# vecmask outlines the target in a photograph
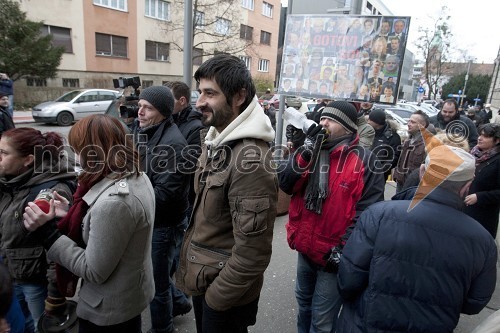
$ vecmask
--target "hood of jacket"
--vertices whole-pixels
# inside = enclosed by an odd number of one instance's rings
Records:
[[[227,142],[245,138],[249,138],[260,139],[269,142],[274,139],[275,133],[271,125],[269,117],[265,115],[262,108],[258,102],[257,97],[254,97],[252,101],[247,108],[220,133],[213,126],[209,129],[204,142],[209,146],[216,147]]]

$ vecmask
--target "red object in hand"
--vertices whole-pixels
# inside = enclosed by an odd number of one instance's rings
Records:
[[[37,196],[34,201],[35,204],[46,214],[48,214],[50,210],[50,200],[53,199],[52,191],[49,189],[42,189]]]

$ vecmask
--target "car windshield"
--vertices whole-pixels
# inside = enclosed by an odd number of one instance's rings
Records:
[[[75,90],[76,91],[72,91],[65,94],[55,100],[57,102],[69,102],[74,99],[77,95],[81,93],[81,91]]]

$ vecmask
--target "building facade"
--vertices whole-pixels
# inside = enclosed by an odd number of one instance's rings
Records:
[[[65,48],[56,79],[23,78],[15,82],[15,100],[18,105],[29,104],[52,99],[73,88],[113,88],[112,80],[119,77],[140,76],[143,88],[173,80],[183,79],[184,2],[156,0],[53,0],[49,2],[42,0],[19,1],[21,10],[27,13],[27,19],[44,22],[43,33],[53,35],[53,44]],[[217,53],[230,53],[244,59],[253,76],[273,81],[276,67],[278,36],[281,4],[279,0],[231,0],[220,2],[213,0],[199,0],[193,11],[194,30],[193,41],[193,70],[195,71],[202,62]]]
[[[492,79],[489,90],[488,96],[486,102],[487,103],[491,104],[492,110],[493,110],[493,114],[497,122],[500,122],[498,119],[500,116],[498,112],[500,109],[500,47],[493,66]]]

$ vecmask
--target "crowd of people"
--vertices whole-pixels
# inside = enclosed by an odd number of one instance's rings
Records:
[[[63,137],[53,132],[42,133],[34,128],[16,128],[5,108],[9,100],[2,94],[1,115],[9,121],[0,134],[0,332],[35,332],[45,316],[67,316],[69,304],[66,300],[79,290],[76,311],[79,332],[141,332],[141,313],[150,307],[152,332],[175,332],[173,317],[194,311],[197,333],[246,332],[255,324],[265,271],[270,262],[279,188],[291,196],[286,227],[288,245],[297,252],[295,295],[298,303],[297,332],[369,332],[373,331],[450,332],[456,327],[461,313],[475,314],[485,307],[495,290],[497,254],[495,240],[500,210],[500,125],[488,121],[476,122],[469,116],[461,115],[456,100],[444,100],[438,115],[430,118],[422,111],[413,112],[408,123],[409,136],[404,142],[383,110],[374,109],[372,104],[323,99],[307,117],[315,122],[306,132],[292,127],[286,129],[288,156],[277,160],[270,153],[275,136],[276,112],[270,103],[259,104],[254,83],[243,61],[223,53],[204,62],[194,74],[200,93],[195,109],[190,104],[190,86],[176,81],[144,89],[139,94],[137,118],[126,123],[107,115],[93,115],[76,122],[67,138],[82,171],[77,174],[68,156]],[[396,196],[384,199],[384,188],[390,176],[397,184]],[[365,22],[364,31],[369,34],[370,22]]]

